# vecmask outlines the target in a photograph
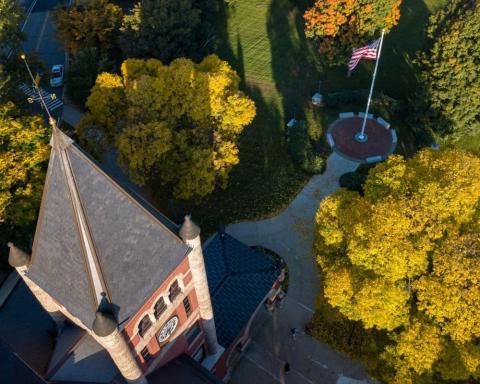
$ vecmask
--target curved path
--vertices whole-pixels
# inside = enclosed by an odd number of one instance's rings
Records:
[[[233,236],[250,245],[260,245],[272,250],[284,258],[288,265],[290,276],[288,294],[281,307],[272,315],[260,310],[252,330],[253,340],[247,351],[232,375],[232,384],[282,383],[307,384],[317,383],[354,384],[371,382],[360,363],[347,359],[324,344],[303,333],[296,335],[295,341],[290,333],[290,329],[294,327],[302,330],[313,314],[315,306],[315,297],[319,286],[317,268],[312,251],[314,216],[322,199],[339,188],[338,179],[343,173],[355,170],[359,165],[334,153],[328,158],[326,170],[323,174],[314,176],[284,212],[274,217],[266,220],[233,224],[227,227],[226,231]],[[282,369],[286,360],[290,363],[291,371],[285,376]]]

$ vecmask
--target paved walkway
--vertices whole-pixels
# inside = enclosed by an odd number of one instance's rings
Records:
[[[261,310],[254,324],[256,328],[252,329],[253,339],[244,357],[232,374],[232,384],[276,383],[303,384],[321,383],[326,384],[350,384],[371,383],[361,364],[348,359],[339,354],[326,345],[303,333],[296,336],[295,341],[289,331],[293,327],[302,330],[313,314],[319,285],[317,269],[312,250],[314,216],[320,202],[326,196],[339,188],[338,179],[343,173],[355,170],[358,164],[333,153],[328,159],[326,171],[322,174],[314,176],[283,213],[267,220],[234,224],[227,227],[227,232],[250,245],[261,245],[281,255],[288,264],[290,276],[289,290],[281,308],[272,315]],[[291,370],[285,378],[282,370],[285,361],[289,362]]]

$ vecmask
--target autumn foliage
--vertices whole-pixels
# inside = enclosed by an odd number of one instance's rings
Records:
[[[364,195],[342,189],[325,199],[317,212],[315,250],[323,277],[322,297],[340,316],[362,327],[367,332],[382,332],[387,339],[375,347],[376,360],[380,361],[373,373],[385,383],[437,383],[448,380],[463,380],[480,377],[480,347],[477,343],[480,332],[480,158],[455,150],[436,151],[424,150],[408,161],[400,156],[393,156],[370,171],[364,187]]]
[[[101,141],[105,144],[114,143],[118,149],[121,163],[134,181],[140,184],[145,184],[154,180],[170,187],[176,197],[185,199],[200,198],[210,194],[216,186],[226,187],[229,172],[239,161],[238,139],[243,130],[255,117],[255,104],[239,90],[239,77],[230,66],[213,54],[197,64],[187,59],[176,59],[168,66],[155,59],[146,60],[134,59],[126,60],[122,66],[122,75],[107,73],[99,75],[87,101],[89,111],[78,128],[79,135],[84,142],[91,146]]]
[[[351,52],[352,48],[369,43],[383,27],[387,31],[397,24],[400,17],[399,8],[402,0],[316,0],[313,6],[304,13],[306,37],[318,40],[321,54],[332,64],[341,64],[347,59]]]
[[[0,224],[6,223],[15,226],[27,226],[35,223],[37,211],[40,201],[45,173],[45,164],[49,153],[47,128],[41,116],[23,116],[12,102],[0,105]]]

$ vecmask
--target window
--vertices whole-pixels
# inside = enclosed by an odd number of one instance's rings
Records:
[[[149,351],[147,347],[144,347],[140,352],[143,359],[146,363],[152,358],[152,356]]]
[[[172,284],[169,289],[169,296],[170,302],[174,303],[173,302],[175,299],[181,292],[180,286],[179,285],[178,280],[175,280]]]
[[[167,308],[167,305],[166,305],[163,297],[161,297],[156,303],[154,309],[154,314],[156,319],[158,320],[163,313],[164,313]]]
[[[184,307],[187,317],[189,317],[192,312],[191,305],[188,296],[184,298],[183,303]]]
[[[138,331],[141,337],[145,336],[144,335],[152,325],[151,321],[148,315],[145,315],[140,322],[138,326]]]
[[[186,334],[187,340],[189,345],[195,340],[200,333],[201,331],[201,330],[199,325],[197,321],[188,331]]]
[[[193,359],[200,363],[202,362],[205,356],[204,346],[202,345],[194,354],[192,357],[193,357]]]

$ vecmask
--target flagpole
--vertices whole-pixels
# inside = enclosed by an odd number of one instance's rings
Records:
[[[372,96],[378,67],[381,52],[383,43],[384,33],[384,28],[382,31],[379,46],[374,70],[372,78],[372,81],[369,94],[366,108],[361,131],[355,135],[356,140],[360,142],[364,142],[368,139],[365,133],[366,124]]]

